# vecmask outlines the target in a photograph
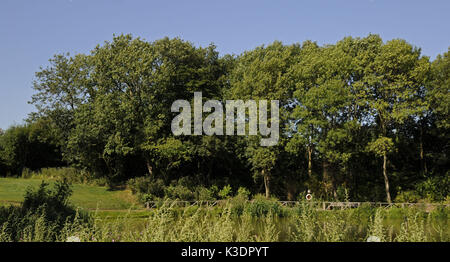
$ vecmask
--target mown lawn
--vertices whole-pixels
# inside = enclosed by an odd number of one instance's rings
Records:
[[[141,206],[137,203],[129,190],[109,190],[105,187],[77,184],[73,184],[73,194],[70,199],[71,203],[78,207],[86,209],[114,210],[136,208],[141,208]],[[27,188],[31,186],[37,188],[43,180],[39,179],[4,178],[0,178],[0,204],[18,204],[22,201]],[[50,184],[54,182],[48,181]]]

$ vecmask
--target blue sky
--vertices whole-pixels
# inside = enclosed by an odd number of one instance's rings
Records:
[[[288,43],[302,42],[309,39],[321,44],[334,43],[346,36],[365,36],[370,33],[380,34],[385,41],[394,38],[402,38],[414,45],[422,48],[422,53],[434,59],[436,55],[447,51],[450,44],[450,1],[378,0],[346,0],[276,1],[260,0],[256,1],[244,0],[175,1],[91,0],[31,0],[27,1],[15,0],[0,0],[0,128],[4,129],[13,124],[19,124],[35,107],[27,104],[33,92],[31,87],[35,72],[42,66],[46,66],[53,55],[60,52],[86,53],[97,45],[111,39],[113,34],[130,33],[150,41],[166,36],[182,38],[202,47],[214,42],[221,54],[230,53],[238,54],[249,49],[278,40]]]

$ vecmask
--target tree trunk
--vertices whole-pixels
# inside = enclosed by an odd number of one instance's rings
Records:
[[[388,203],[391,204],[391,198],[389,190],[389,182],[387,174],[387,152],[384,152],[383,157],[383,173],[385,184],[385,189]],[[382,117],[381,119],[381,115],[379,115],[380,119],[380,122],[382,130],[383,136],[385,137],[387,136],[387,132],[385,120],[384,122]]]
[[[264,171],[266,170],[262,170],[262,174],[264,179],[265,190],[265,194],[266,198],[269,198],[270,196],[270,180],[268,174]]]
[[[327,195],[329,194],[333,196],[335,198],[337,198],[337,193],[335,189],[333,173],[331,167],[330,169],[330,164],[327,160],[323,160],[322,162],[323,174],[323,180],[325,188],[325,192]]]
[[[295,200],[295,195],[297,187],[295,182],[293,181],[288,181],[286,186],[287,188],[287,197],[288,201],[292,201]]]
[[[324,187],[325,193],[327,196],[329,191],[328,182],[329,180],[328,175],[328,171],[325,160],[323,160],[322,163],[322,179]]]
[[[309,144],[307,149],[308,153],[308,175],[310,179],[312,175],[312,146],[310,145]]]
[[[420,160],[421,170],[425,176],[426,173],[427,175],[427,168],[424,156],[423,139],[423,128],[424,127],[420,126],[420,139],[419,143],[420,153]]]
[[[390,205],[391,203],[391,198],[389,190],[389,183],[387,173],[387,157],[386,152],[383,156],[383,174],[385,183],[385,187],[387,199],[387,201]]]
[[[148,173],[151,178],[153,174],[152,167],[149,160],[147,158],[146,161],[146,165],[148,172]]]

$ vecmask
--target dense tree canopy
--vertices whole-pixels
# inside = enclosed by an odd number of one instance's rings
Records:
[[[213,45],[203,48],[177,38],[149,42],[127,35],[120,35],[94,49],[91,53],[72,56],[68,54],[55,55],[50,61],[50,65],[36,73],[32,102],[38,110],[29,117],[26,125],[12,127],[0,133],[0,175],[20,174],[24,168],[36,169],[49,166],[73,166],[87,171],[96,177],[106,177],[111,183],[119,183],[135,177],[146,176],[167,184],[183,177],[199,184],[250,188],[253,193],[263,193],[285,199],[296,199],[299,193],[311,189],[316,197],[324,199],[341,199],[344,191],[353,200],[382,200],[390,202],[404,191],[417,190],[419,183],[448,178],[450,79],[450,51],[431,61],[419,49],[400,39],[384,42],[377,34],[361,38],[347,37],[336,43],[322,46],[309,40],[301,44],[285,45],[278,41],[266,46],[261,46],[237,56],[220,56]],[[276,146],[264,147],[260,145],[261,135],[230,136],[226,135],[173,135],[170,124],[176,113],[170,112],[174,100],[194,101],[194,92],[202,92],[203,102],[213,99],[224,103],[228,100],[279,100],[279,115],[280,137]]]

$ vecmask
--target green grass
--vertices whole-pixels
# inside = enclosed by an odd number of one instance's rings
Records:
[[[73,184],[73,194],[70,199],[71,203],[78,207],[86,209],[93,209],[114,210],[136,208],[141,207],[136,201],[129,190],[117,190],[113,191],[109,190],[105,187],[94,186],[78,184]],[[27,188],[31,186],[35,188],[39,186],[42,181],[41,179],[2,178],[0,178],[0,204],[18,204],[23,201],[23,197]]]

